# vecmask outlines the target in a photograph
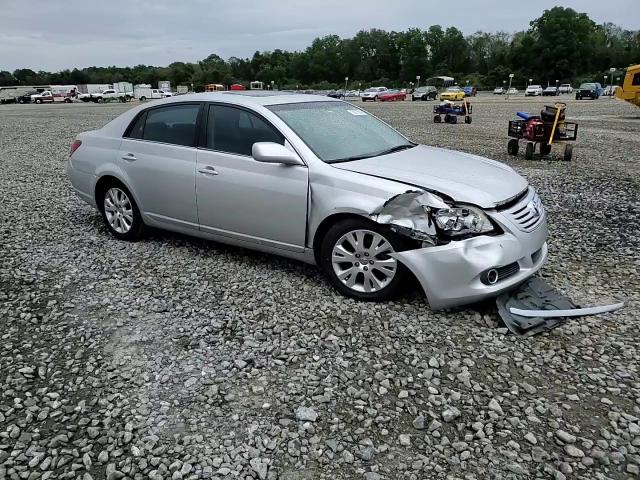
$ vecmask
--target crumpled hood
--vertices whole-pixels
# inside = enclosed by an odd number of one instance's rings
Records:
[[[440,148],[419,145],[413,148],[387,155],[348,162],[332,164],[337,168],[397,181],[444,194],[459,202],[469,203],[485,208],[491,208],[516,196],[527,188],[528,182],[507,165],[478,156]]]

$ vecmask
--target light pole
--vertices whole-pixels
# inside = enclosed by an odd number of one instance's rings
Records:
[[[271,80],[271,90],[274,90],[274,82],[275,84],[274,80]]]
[[[419,87],[420,77],[421,79],[420,75],[417,75],[416,78],[416,88],[420,88]]]
[[[616,72],[616,68],[614,67],[610,67],[609,71],[610,71],[611,80],[610,84],[611,94],[611,98],[613,98],[614,94],[614,87],[613,89],[614,83],[614,73]]]
[[[555,82],[556,84],[556,95],[560,94],[559,93],[558,88],[559,81],[557,78]]]
[[[345,78],[345,97],[346,95],[347,90],[348,86],[348,82],[349,78],[347,75]]]
[[[514,79],[514,74],[512,73],[510,74],[509,75],[509,86],[507,92],[511,89],[512,81],[513,77]]]
[[[532,80],[530,77],[528,80],[527,89],[530,84],[531,86]]]

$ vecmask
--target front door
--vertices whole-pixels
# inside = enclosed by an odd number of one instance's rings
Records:
[[[197,150],[196,191],[200,229],[206,232],[292,251],[304,251],[307,211],[308,169],[304,166],[291,166],[258,162],[251,157],[251,149],[254,142],[273,142],[285,144],[285,139],[268,121],[254,112],[241,108],[225,105],[210,105],[203,118],[206,133],[203,147]]]

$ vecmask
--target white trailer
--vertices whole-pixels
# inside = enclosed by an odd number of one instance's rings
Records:
[[[158,84],[158,88],[159,90],[163,90],[165,92],[171,92],[171,82],[169,81],[159,81]]]
[[[78,92],[84,94],[95,94],[103,92],[105,90],[113,88],[111,84],[83,84],[78,86]]]
[[[133,84],[129,82],[118,82],[113,84],[113,89],[120,93],[124,93],[127,101],[131,100],[134,96],[134,91]]]

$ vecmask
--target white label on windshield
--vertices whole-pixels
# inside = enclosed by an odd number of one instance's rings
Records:
[[[358,116],[366,116],[367,114],[367,113],[361,110],[357,110],[349,109],[350,110],[346,110],[353,115]]]

